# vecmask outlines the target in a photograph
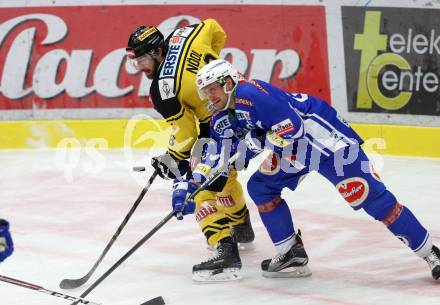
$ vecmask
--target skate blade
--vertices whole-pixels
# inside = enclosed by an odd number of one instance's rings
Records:
[[[262,275],[267,278],[298,278],[307,277],[312,275],[312,273],[308,266],[301,266],[299,267],[290,267],[278,272],[262,271]]]
[[[255,244],[252,242],[248,242],[250,243],[238,243],[238,249],[241,251],[253,251],[255,248]]]
[[[255,250],[255,244],[252,242],[248,242],[250,243],[237,243],[238,249],[241,251],[251,251]],[[216,250],[216,248],[215,246],[207,245],[207,250],[212,252]]]
[[[221,270],[209,270],[199,271],[193,272],[193,278],[192,276],[193,281],[203,283],[210,283],[223,282],[234,281],[242,279],[242,276],[239,268],[229,268]]]

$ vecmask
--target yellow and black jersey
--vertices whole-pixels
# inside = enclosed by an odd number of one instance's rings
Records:
[[[205,106],[205,102],[199,98],[195,83],[196,75],[200,68],[212,60],[219,58],[220,51],[224,46],[226,39],[226,34],[222,27],[213,19],[207,19],[201,23],[177,29],[167,39],[168,50],[151,85],[150,94],[154,107],[166,120],[172,126],[168,149],[173,158],[180,160],[189,158],[191,149],[198,137],[197,126],[197,120],[200,124],[200,132],[207,136],[209,132],[209,123],[211,114]]]

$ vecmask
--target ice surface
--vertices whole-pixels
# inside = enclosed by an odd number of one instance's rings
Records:
[[[294,279],[266,279],[260,275],[260,261],[274,255],[274,250],[253,203],[249,199],[249,205],[256,235],[256,250],[242,254],[244,280],[238,282],[204,285],[191,282],[191,266],[210,256],[203,238],[193,217],[186,217],[183,221],[171,220],[89,295],[88,299],[107,305],[138,305],[161,294],[169,305],[227,305],[244,304],[253,305],[336,304],[340,305],[407,304],[440,305],[440,284],[433,281],[426,263],[413,254],[382,226],[363,212],[352,212],[330,183],[316,174],[310,174],[295,193],[288,191],[284,194],[292,210],[296,227],[301,229],[313,274],[310,278]],[[147,173],[134,173],[130,170],[133,165],[149,164],[148,159],[154,152],[140,150],[127,155],[122,150],[100,151],[98,156],[84,150],[72,155],[41,150],[37,151],[0,151],[0,217],[9,219],[15,244],[15,254],[0,265],[0,274],[41,285],[46,288],[78,296],[86,289],[87,285],[74,290],[62,290],[57,286],[62,279],[83,277],[92,266],[132,205],[152,171],[149,167]],[[381,174],[388,187],[399,199],[401,203],[407,205],[430,231],[435,243],[440,244],[440,160],[432,159],[385,157]],[[170,183],[157,178],[153,185],[117,241],[89,283],[93,282],[150,230],[170,212]],[[69,304],[70,302],[23,288],[0,282],[0,305],[46,305]],[[240,180],[245,184],[253,169],[240,173]],[[251,165],[255,170],[256,162]]]

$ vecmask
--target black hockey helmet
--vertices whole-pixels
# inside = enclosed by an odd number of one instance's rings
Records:
[[[130,58],[134,59],[144,55],[152,51],[154,52],[158,47],[164,48],[164,37],[162,33],[155,27],[151,26],[140,26],[131,34],[128,41],[128,45],[126,49],[127,55]]]

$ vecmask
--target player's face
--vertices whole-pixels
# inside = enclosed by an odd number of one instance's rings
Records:
[[[137,71],[141,71],[144,72],[148,79],[153,79],[154,76],[157,69],[157,64],[155,60],[148,54],[143,55],[137,58],[133,59],[130,60],[133,66]]]
[[[224,91],[223,87],[217,82],[215,82],[208,85],[202,89],[203,94],[205,95],[212,106],[215,110],[219,110],[223,109],[226,105],[227,101],[227,95]]]

